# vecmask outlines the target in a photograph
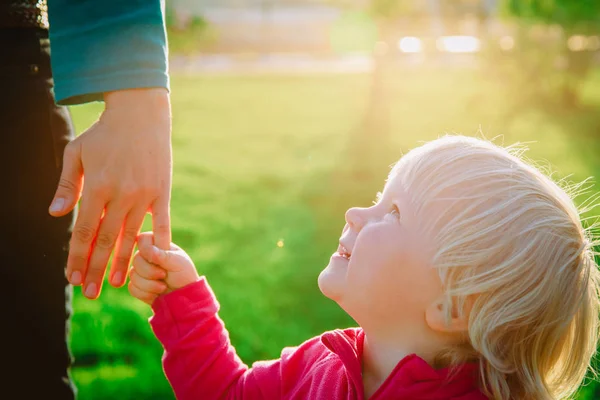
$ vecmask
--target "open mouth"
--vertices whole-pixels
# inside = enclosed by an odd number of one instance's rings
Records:
[[[348,260],[350,260],[351,256],[351,254],[341,243],[338,248],[337,253],[342,257]]]

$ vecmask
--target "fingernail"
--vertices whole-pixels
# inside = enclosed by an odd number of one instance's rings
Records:
[[[52,203],[49,210],[51,211],[49,212],[58,212],[62,210],[64,206],[65,200],[62,198],[56,198]]]
[[[71,276],[70,283],[75,286],[79,286],[81,283],[81,273],[78,271],[76,271],[71,274]]]
[[[97,288],[95,283],[90,283],[87,287],[85,291],[85,296],[89,298],[95,298],[96,296]]]
[[[122,281],[123,274],[119,271],[120,272],[116,272],[113,276],[113,280],[112,278],[113,285],[119,285],[123,282]]]

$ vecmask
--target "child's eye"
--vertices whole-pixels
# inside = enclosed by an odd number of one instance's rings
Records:
[[[401,216],[400,212],[397,206],[395,205],[394,205],[390,213],[390,214],[398,220],[400,220]]]

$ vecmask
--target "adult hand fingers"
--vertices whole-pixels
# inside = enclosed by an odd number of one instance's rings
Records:
[[[128,211],[128,207],[123,203],[118,201],[114,201],[109,203],[106,207],[105,214],[101,222],[95,239],[92,248],[87,269],[84,280],[84,293],[86,297],[93,299],[97,297],[100,293],[108,262],[123,224],[124,219]]]
[[[74,226],[70,243],[70,247],[67,265],[67,277],[70,283],[77,286],[82,284],[86,273],[90,253],[100,222],[105,205],[104,200],[90,191],[85,193],[82,198],[76,222]]]
[[[117,241],[111,265],[110,274],[110,282],[115,287],[120,287],[125,283],[127,271],[129,267],[132,253],[142,224],[146,213],[146,207],[136,207],[130,211],[126,218]]]
[[[81,158],[81,148],[78,140],[76,139],[65,147],[63,159],[63,165],[57,189],[54,197],[49,209],[49,213],[56,217],[63,216],[72,211],[79,199],[83,182],[83,168]]]
[[[169,196],[169,191],[165,191],[161,196],[156,199],[152,205],[151,209],[152,215],[152,221],[154,237],[154,245],[163,250],[169,250],[171,243],[171,235],[170,212],[169,205],[170,201]]]

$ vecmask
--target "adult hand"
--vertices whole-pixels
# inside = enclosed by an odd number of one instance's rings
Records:
[[[50,215],[62,216],[72,211],[81,197],[81,202],[72,235],[67,265],[67,277],[72,285],[84,285],[83,292],[87,298],[97,298],[100,293],[110,255],[115,250],[110,273],[110,281],[113,286],[120,288],[125,282],[135,242],[146,213],[152,213],[154,238],[157,248],[169,249],[171,241],[169,207],[170,203],[172,167],[170,99],[167,90],[162,88],[120,90],[105,94],[105,109],[97,122],[68,145],[64,153],[64,163],[57,191],[50,207]]]

